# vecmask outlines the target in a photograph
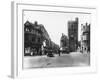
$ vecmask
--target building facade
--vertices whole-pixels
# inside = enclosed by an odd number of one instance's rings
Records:
[[[78,18],[76,18],[75,21],[68,21],[68,32],[69,42],[69,46],[70,52],[73,52],[77,50],[78,46]]]
[[[62,32],[62,35],[60,41],[60,47],[68,47],[69,46],[69,42],[68,37],[64,34]]]
[[[81,28],[81,33],[82,31],[81,40],[81,51],[84,52],[90,52],[90,24],[86,23],[86,24],[83,25],[82,23]]]
[[[41,55],[45,54],[45,50],[52,49],[57,49],[60,47],[52,41],[51,40],[48,33],[42,24],[38,24],[38,22],[36,21],[33,23],[32,23],[28,21],[26,21],[24,25],[24,55],[26,55],[28,53],[32,55]]]
[[[28,53],[31,53],[33,55],[42,55],[42,47],[44,43],[44,41],[48,40],[50,40],[49,36],[44,27],[42,24],[38,24],[37,22],[34,22],[34,24],[28,21],[26,21],[26,23],[24,25],[24,52],[25,54],[28,50]],[[47,43],[48,45],[50,44],[48,43]],[[50,41],[46,41],[48,42]]]
[[[62,35],[60,41],[60,50],[66,53],[67,52],[69,52],[69,41],[68,37],[64,34],[62,32]]]

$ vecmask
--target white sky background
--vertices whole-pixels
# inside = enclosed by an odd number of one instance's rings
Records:
[[[68,21],[73,20],[75,20],[76,17],[80,18],[79,19],[79,21],[78,34],[79,32],[78,36],[78,40],[82,39],[80,38],[81,32],[81,24],[85,24],[86,22],[90,23],[91,21],[91,15],[89,14],[83,14],[69,13],[65,13],[51,12],[47,12],[33,11],[24,11],[24,24],[27,20],[33,23],[35,22],[33,21],[37,21],[39,25],[40,24],[43,24],[49,35],[52,41],[59,45],[60,45],[60,39],[63,32],[65,35],[68,35],[68,30],[67,32],[68,28]]]

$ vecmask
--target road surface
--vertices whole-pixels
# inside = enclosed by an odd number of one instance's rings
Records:
[[[47,57],[46,55],[44,56],[25,56],[24,59],[24,65],[23,63],[24,68],[38,68],[53,67],[65,67],[80,66],[89,66],[90,62],[90,55],[88,54],[84,54],[77,52],[73,52],[69,54],[61,54],[61,56],[57,55],[54,56],[56,57]]]

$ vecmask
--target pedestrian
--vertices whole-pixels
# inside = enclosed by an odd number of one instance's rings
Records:
[[[60,50],[58,50],[58,53],[60,57]]]

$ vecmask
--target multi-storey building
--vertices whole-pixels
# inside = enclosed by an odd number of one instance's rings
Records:
[[[73,52],[77,50],[78,46],[78,18],[76,18],[75,21],[68,21],[68,32],[69,42],[69,46],[70,52]]]
[[[68,47],[69,46],[69,42],[68,37],[64,34],[62,32],[62,35],[60,41],[60,47]]]
[[[33,55],[40,55],[44,54],[44,49],[52,47],[50,48],[54,49],[58,49],[60,47],[52,41],[51,40],[48,33],[42,24],[38,24],[36,21],[34,24],[28,21],[26,21],[24,25],[24,53],[26,54],[27,53],[31,53]]]
[[[81,28],[81,33],[82,31],[81,40],[81,51],[84,52],[90,52],[90,24],[86,23],[84,26],[82,23]]]
[[[64,34],[62,32],[62,35],[60,41],[60,50],[63,51],[68,52],[69,50],[69,41],[68,37]]]
[[[24,52],[25,50],[27,53],[27,49],[30,53],[33,52],[35,53],[32,53],[37,55],[41,54],[41,47],[42,47],[44,42],[46,41],[46,44],[49,45],[50,39],[50,38],[47,32],[42,24],[38,24],[36,21],[34,24],[28,21],[26,21],[26,23],[24,25]]]

